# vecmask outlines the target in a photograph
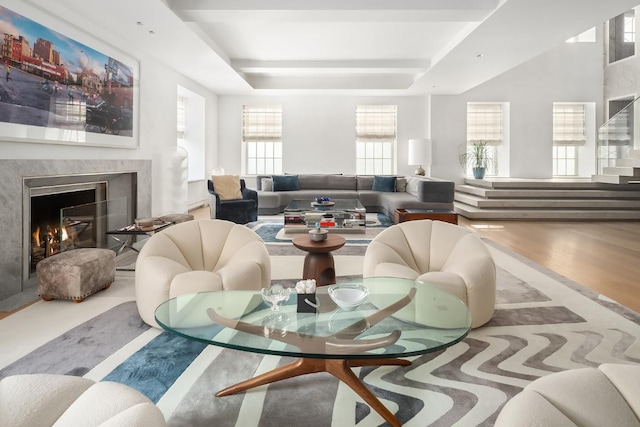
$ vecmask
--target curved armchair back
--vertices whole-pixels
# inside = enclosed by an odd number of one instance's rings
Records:
[[[496,270],[494,261],[486,246],[477,235],[459,226],[439,221],[420,220],[403,222],[388,228],[376,236],[368,247],[364,257],[363,277],[400,277],[430,283],[459,297],[469,308],[473,321],[472,326],[477,327],[489,321],[493,315],[495,304]]]
[[[135,275],[136,287],[136,300],[140,314],[144,321],[153,326],[157,326],[154,316],[155,310],[159,304],[175,296],[194,292],[233,289],[258,289],[269,286],[271,274],[270,258],[264,242],[257,234],[245,226],[222,220],[199,220],[178,224],[152,236],[144,245],[137,258]]]

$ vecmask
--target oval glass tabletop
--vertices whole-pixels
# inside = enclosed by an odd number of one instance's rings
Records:
[[[293,291],[288,301],[276,311],[271,310],[263,301],[259,291],[230,290],[183,295],[165,302],[156,309],[155,318],[162,328],[187,338],[218,346],[258,353],[307,358],[330,359],[376,359],[413,356],[443,349],[462,340],[470,330],[471,320],[467,307],[456,297],[429,284],[396,278],[369,278],[351,282],[363,284],[369,291],[368,298],[354,310],[346,311],[336,306],[327,293],[328,287],[319,287],[316,294],[318,306],[317,313],[297,313],[297,294]]]

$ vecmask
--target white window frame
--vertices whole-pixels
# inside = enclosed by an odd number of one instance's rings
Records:
[[[282,105],[244,105],[242,115],[242,140],[244,147],[244,167],[247,175],[274,174],[282,174],[282,151],[283,147],[282,138]]]
[[[579,168],[578,161],[578,153],[579,151],[577,146],[565,145],[553,145],[553,176],[577,176]]]
[[[397,105],[357,105],[356,110],[356,174],[361,175],[391,175],[396,174],[397,166],[396,162],[397,122]]]

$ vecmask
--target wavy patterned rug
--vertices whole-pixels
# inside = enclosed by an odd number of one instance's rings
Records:
[[[367,368],[355,370],[362,379],[405,426],[490,426],[506,401],[532,380],[550,373],[575,368],[596,366],[604,362],[640,363],[640,319],[639,315],[513,253],[488,242],[498,266],[498,307],[490,324],[472,331],[464,341],[444,351],[413,358],[412,366]],[[120,304],[76,326],[0,370],[0,377],[20,373],[43,372],[71,374],[125,383],[143,392],[161,408],[170,426],[305,426],[312,427],[385,425],[378,414],[372,411],[348,388],[327,374],[318,374],[287,380],[234,396],[215,398],[214,393],[220,389],[289,361],[285,358],[252,354],[206,346],[150,328],[140,321],[133,300]],[[132,273],[119,273],[117,287],[133,287]],[[87,302],[110,297],[107,291],[91,297]]]

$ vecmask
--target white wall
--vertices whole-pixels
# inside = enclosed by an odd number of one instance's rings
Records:
[[[172,212],[185,212],[190,199],[206,200],[206,182],[201,181],[188,187],[189,195],[183,185],[181,159],[177,150],[176,131],[176,121],[177,89],[179,85],[204,97],[206,116],[206,170],[210,170],[213,166],[212,160],[217,152],[217,97],[208,90],[143,54],[130,51],[124,42],[120,44],[105,34],[101,40],[98,29],[92,34],[84,33],[75,26],[70,26],[52,17],[47,17],[35,11],[31,15],[29,7],[18,2],[10,2],[15,10],[33,18],[35,14],[40,23],[53,26],[59,31],[99,50],[103,47],[113,50],[123,52],[139,61],[139,111],[135,112],[139,114],[139,147],[131,149],[98,147],[27,142],[12,142],[4,140],[0,136],[0,159],[76,159],[80,161],[87,159],[152,159],[152,215],[159,215]],[[110,45],[105,44],[102,40],[109,40]],[[70,12],[69,19],[74,18]],[[147,188],[138,191],[149,191]]]
[[[360,104],[385,104],[398,106],[397,170],[398,174],[411,174],[416,167],[407,165],[408,151],[408,140],[412,138],[425,138],[429,136],[429,97],[367,97],[315,95],[277,97],[263,96],[219,96],[219,131],[218,135],[219,145],[218,157],[214,163],[225,168],[225,173],[242,174],[242,147],[241,140],[242,118],[242,106],[246,104],[280,104],[283,109],[283,173],[334,173],[355,174],[355,107]],[[254,184],[249,179],[246,185]]]
[[[602,124],[603,74],[603,58],[602,29],[598,28],[597,43],[566,43],[529,61],[462,94],[450,96],[436,95],[432,97],[431,131],[434,147],[434,164],[432,168],[432,175],[461,182],[463,178],[463,172],[457,160],[458,146],[466,141],[466,102],[509,102],[510,129],[509,133],[508,160],[509,170],[501,170],[500,175],[516,178],[552,178],[552,102],[596,102],[596,125]],[[595,148],[592,140],[582,159],[580,173],[588,176],[595,172]],[[595,137],[595,132],[588,135]]]

